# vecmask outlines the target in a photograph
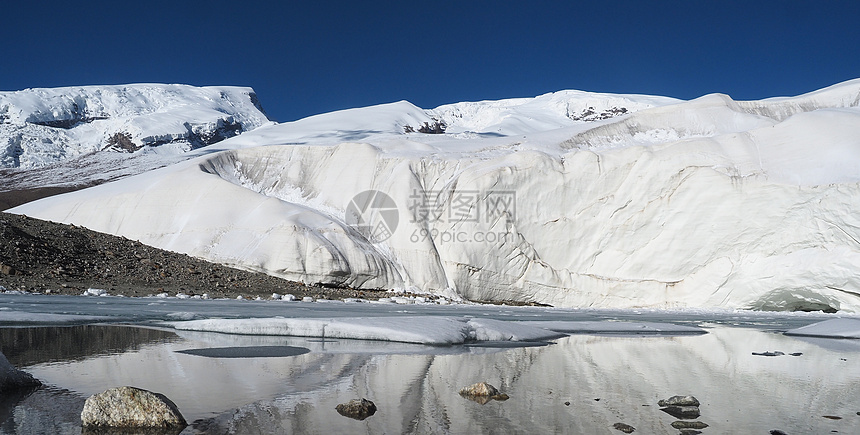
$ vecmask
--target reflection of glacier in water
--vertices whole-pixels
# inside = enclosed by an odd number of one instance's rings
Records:
[[[790,433],[848,432],[860,422],[854,398],[860,394],[860,366],[854,363],[860,352],[854,341],[786,337],[776,331],[821,320],[815,317],[789,316],[780,319],[760,315],[759,326],[748,319],[737,327],[729,315],[706,325],[708,334],[658,336],[577,334],[554,340],[554,345],[531,347],[430,346],[379,341],[238,335],[176,330],[177,337],[142,340],[159,334],[125,334],[136,342],[124,351],[100,352],[62,362],[45,362],[23,367],[50,386],[27,397],[15,398],[0,409],[1,433],[79,433],[78,413],[84,398],[112,386],[131,385],[167,394],[193,423],[183,433],[554,433],[612,433],[612,424],[623,421],[643,433],[674,434],[673,417],[658,410],[656,400],[678,394],[692,394],[702,402],[700,420],[711,426],[704,433],[765,433],[776,428]],[[213,358],[179,353],[186,349],[243,347],[292,346],[310,349],[307,354],[278,358]],[[457,395],[459,388],[484,379],[510,395],[510,400],[479,405]],[[360,422],[338,416],[334,406],[360,396],[372,399],[380,410],[372,417]],[[656,313],[630,314],[644,321],[667,321]],[[752,352],[785,351],[785,357],[760,357]],[[505,310],[509,307],[475,308],[478,311]],[[841,416],[841,420],[826,419],[824,415]],[[74,329],[58,328],[58,335]]]

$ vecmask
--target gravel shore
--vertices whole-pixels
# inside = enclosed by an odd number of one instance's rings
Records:
[[[7,290],[18,290],[37,293],[80,295],[89,288],[103,289],[112,295],[145,296],[167,293],[172,296],[181,293],[191,296],[207,294],[212,298],[269,298],[273,293],[292,294],[299,298],[309,296],[318,299],[336,299],[353,298],[376,299],[389,295],[387,291],[361,290],[310,285],[211,263],[182,254],[157,249],[132,240],[92,231],[81,227],[50,222],[8,213],[0,213],[0,285]]]

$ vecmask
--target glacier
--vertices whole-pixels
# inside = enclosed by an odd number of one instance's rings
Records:
[[[428,292],[478,301],[520,301],[567,307],[632,308],[729,308],[795,311],[860,311],[860,218],[860,79],[801,95],[740,102],[718,93],[687,101],[662,97],[562,91],[533,98],[451,104],[427,111],[404,101],[319,115],[288,123],[272,123],[191,153],[188,160],[92,188],[40,200],[9,210],[39,218],[79,225],[220,263],[309,283]],[[348,212],[356,197],[367,191],[383,192],[397,205],[395,210],[362,209],[365,227],[387,229],[383,240],[355,226]],[[435,126],[436,135],[418,132],[423,125]]]

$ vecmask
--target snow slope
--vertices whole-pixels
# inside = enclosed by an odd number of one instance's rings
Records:
[[[799,96],[740,102],[719,93],[684,102],[665,98],[562,92],[535,98],[449,105],[426,111],[404,102],[331,113],[290,123],[267,126],[222,142],[219,152],[109,184],[24,205],[11,211],[80,225],[215,261],[298,280],[371,288],[400,288],[459,295],[470,299],[531,301],[561,306],[626,307],[720,307],[777,310],[860,310],[860,219],[855,212],[860,205],[860,79]],[[385,192],[396,206],[396,226],[390,210],[360,208],[363,227],[355,227],[355,196],[370,189]],[[446,134],[410,133],[425,123],[445,125]],[[384,241],[366,228],[393,230]]]
[[[184,85],[147,84],[28,89],[14,92],[0,92],[0,168],[34,168],[72,159],[79,156],[107,149],[132,152],[144,147],[163,147],[161,152],[178,153],[214,143],[242,132],[251,130],[269,122],[252,89],[236,87],[195,87]]]

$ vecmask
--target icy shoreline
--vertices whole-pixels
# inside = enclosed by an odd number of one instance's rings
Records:
[[[736,310],[628,310],[578,309],[469,304],[440,304],[430,303],[394,304],[387,302],[318,301],[310,302],[277,300],[259,301],[224,299],[209,300],[171,297],[148,297],[144,298],[10,294],[2,294],[0,298],[0,325],[21,326],[104,323],[120,323],[169,327],[176,330],[251,335],[315,337],[325,339],[358,339],[441,345],[448,345],[482,341],[544,341],[570,334],[653,335],[685,335],[705,333],[713,325],[760,328],[764,325],[776,331],[787,331],[824,321],[838,320],[849,326],[860,321],[860,316],[847,314],[765,312]],[[818,335],[828,336],[827,331]]]

